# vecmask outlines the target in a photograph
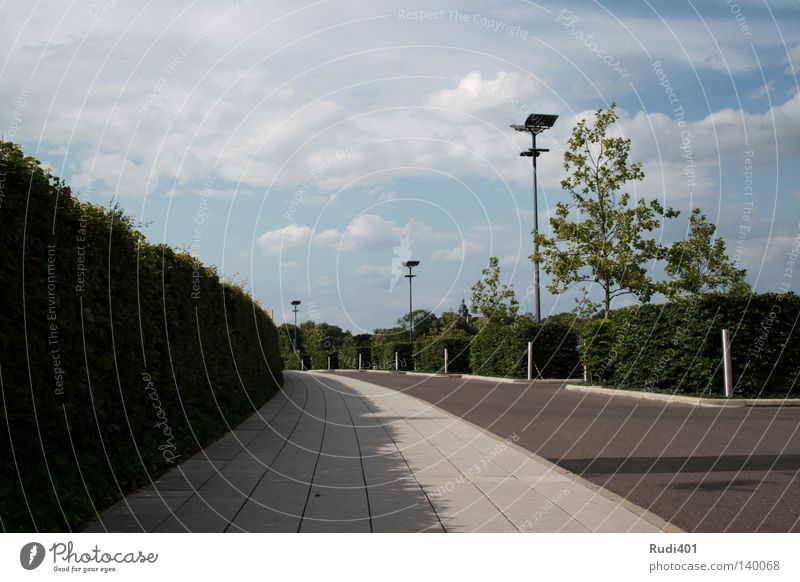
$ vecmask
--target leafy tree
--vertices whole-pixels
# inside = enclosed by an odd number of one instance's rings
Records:
[[[451,309],[442,313],[435,325],[430,328],[429,335],[440,335],[458,331],[463,332],[469,335],[473,335],[476,331],[473,325],[469,323],[455,311]]]
[[[304,351],[309,355],[312,365],[316,368],[327,367],[328,356],[333,364],[337,362],[339,353],[341,352],[350,333],[343,330],[338,326],[322,322],[318,323],[310,320],[305,322],[300,326],[302,333]]]
[[[504,322],[512,321],[517,315],[519,310],[519,305],[511,284],[500,284],[500,272],[499,261],[497,257],[493,256],[489,258],[488,266],[482,270],[482,277],[473,285],[471,301],[473,311],[481,313],[487,319],[493,319]]]
[[[647,235],[659,226],[663,217],[672,218],[679,214],[671,208],[664,209],[657,200],[646,201],[642,198],[632,202],[629,192],[621,191],[627,183],[641,181],[644,176],[640,164],[629,162],[630,139],[608,136],[609,129],[618,119],[613,102],[607,110],[598,109],[592,126],[582,119],[573,129],[568,151],[564,155],[564,167],[569,175],[560,183],[563,188],[571,193],[572,204],[558,203],[550,222],[553,233],[552,238],[540,233],[537,238],[539,253],[530,257],[540,262],[546,272],[554,276],[547,288],[554,293],[562,293],[576,283],[597,282],[602,289],[605,318],[609,317],[611,303],[618,296],[631,294],[646,302],[658,288],[647,272],[646,263],[666,257],[667,249]]]
[[[413,320],[414,336],[416,337],[428,334],[432,325],[434,325],[437,320],[436,314],[424,309],[417,309],[412,312]],[[397,320],[397,324],[407,333],[410,327],[411,320],[408,313]]]
[[[600,305],[591,300],[587,287],[581,287],[581,296],[575,299],[576,304],[572,311],[575,316],[583,318],[587,318],[591,317],[597,313]]]
[[[292,346],[294,342],[295,335],[296,333],[297,348],[301,351],[303,350],[304,338],[304,333],[308,328],[304,329],[302,325],[295,327],[293,324],[285,323],[278,326],[278,332],[279,336],[285,338],[290,351],[292,350]]]
[[[280,352],[287,369],[300,369],[300,361],[298,354],[304,353],[304,340],[303,329],[300,325],[296,328],[293,324],[286,323],[279,326],[277,330]],[[297,351],[293,347],[295,333],[297,333]]]
[[[746,270],[737,268],[727,257],[725,243],[721,238],[715,238],[716,227],[708,221],[698,208],[694,208],[689,218],[689,232],[686,239],[677,241],[669,248],[665,270],[672,279],[662,284],[663,293],[671,298],[691,294],[707,293],[712,291],[721,290],[733,294],[742,294],[750,291],[750,287],[745,281]]]
[[[397,326],[398,327],[384,328],[377,328],[373,330],[373,341],[377,338],[381,338],[381,341],[391,341],[407,339],[408,335],[407,329]],[[415,328],[416,330],[416,323]]]

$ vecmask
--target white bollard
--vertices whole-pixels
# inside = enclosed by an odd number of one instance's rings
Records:
[[[723,352],[724,382],[725,392],[726,397],[731,397],[733,393],[732,363],[731,360],[731,339],[729,330],[723,328],[722,332]]]
[[[527,378],[529,381],[533,379],[533,342],[528,341],[527,358]]]
[[[358,355],[358,370],[361,371],[362,369],[362,355],[360,352]]]
[[[331,369],[331,359],[329,355],[327,358],[327,368],[329,372]]]
[[[396,351],[395,354],[395,370],[398,371],[399,369],[399,352]]]
[[[583,368],[583,372],[584,382],[588,383],[589,382],[589,378],[588,369],[586,365],[584,363]]]
[[[448,349],[444,347],[444,373],[447,374],[448,372]]]

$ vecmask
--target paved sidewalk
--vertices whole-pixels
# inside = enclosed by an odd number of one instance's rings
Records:
[[[102,513],[85,531],[223,532],[228,531],[279,532],[506,532],[527,531],[550,532],[652,532],[677,530],[661,519],[515,445],[416,398],[360,380],[322,373],[286,373],[285,390],[235,429],[146,488],[131,495]]]

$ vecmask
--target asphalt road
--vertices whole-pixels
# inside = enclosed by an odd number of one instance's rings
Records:
[[[413,395],[504,437],[519,436],[518,445],[624,497],[685,530],[701,532],[800,532],[800,407],[704,408],[563,390],[561,383],[498,383],[461,378],[375,373],[338,372]]]

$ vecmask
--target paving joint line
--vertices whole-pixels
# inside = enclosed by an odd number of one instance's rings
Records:
[[[234,526],[235,521],[241,513],[243,509],[252,498],[254,492],[263,480],[265,476],[269,474],[272,466],[277,460],[294,433],[302,417],[302,410],[301,410],[290,432],[284,439],[283,443],[255,484],[239,508],[227,523],[222,533],[228,532],[231,526],[236,527],[242,531],[247,531],[238,526]],[[277,412],[272,416],[271,420],[275,420],[283,409],[291,400],[287,397]],[[308,390],[306,389],[303,407],[303,411],[308,401]],[[269,423],[264,423],[267,425],[250,442],[259,436],[262,432],[266,432]],[[297,389],[293,382],[292,396]],[[223,468],[223,469],[236,458],[233,458]]]
[[[439,447],[409,422],[404,416],[399,414],[394,408],[387,404],[388,407],[419,435],[429,444],[441,454],[444,460],[452,466],[459,474],[463,475],[470,484],[477,489],[490,504],[495,507],[505,520],[518,532],[519,529],[495,502],[487,496],[483,490],[458,468]],[[475,500],[466,507],[453,515],[458,515],[480,501],[481,500]]]
[[[359,459],[364,487],[364,491],[366,499],[369,522],[370,533],[374,533],[373,521],[373,517],[370,502],[369,489],[367,484],[365,468],[364,467],[364,460],[357,429],[355,423],[352,413],[343,394],[337,391],[338,394],[348,413],[358,449],[359,455]]]
[[[385,423],[378,417],[372,407],[368,398],[359,394],[357,396],[365,405],[391,441],[408,469],[409,473],[412,477],[423,494],[429,506],[433,512],[443,532],[448,534],[448,532],[436,508],[426,490],[419,481],[416,474],[412,469],[407,459],[402,450],[398,445],[391,433],[386,427]],[[425,529],[430,529],[430,526]]]
[[[677,533],[686,533],[682,529],[648,510],[639,506],[619,495],[607,489],[597,485],[578,475],[534,453],[511,441],[508,446],[544,465],[554,472],[571,479],[574,482],[585,487],[632,512],[648,523],[666,532]],[[407,392],[403,391],[402,394],[416,400],[427,407],[433,406],[445,415],[464,422],[475,429],[483,433],[498,442],[506,442],[501,437],[493,432],[478,425],[465,418],[460,417]],[[377,387],[398,392],[392,388],[371,384]]]
[[[198,487],[195,487],[192,483],[191,492],[183,501],[173,508],[170,508],[165,502],[165,505],[169,510],[168,514],[152,528],[149,530],[152,532],[156,530],[169,520],[173,516],[189,533],[190,531],[176,514],[179,509],[188,503],[191,499],[196,497],[202,500],[203,499],[199,494],[199,490],[215,475],[212,474],[200,483]],[[237,437],[237,441],[244,446],[242,447],[246,450],[247,446],[253,440],[258,437],[261,432],[266,431],[266,428],[259,430],[258,434],[256,435],[246,443],[241,443]],[[278,413],[289,401],[289,396],[284,394],[284,402],[278,412],[273,415],[272,420],[276,417]],[[228,459],[218,470],[215,465],[217,470],[217,474],[235,459]],[[234,433],[235,428],[234,428],[223,435],[213,443],[209,443],[208,447],[225,437],[225,435]],[[198,453],[203,453],[207,462],[214,462],[204,453],[207,447],[203,447]],[[182,476],[186,476],[180,464],[172,470],[179,470]],[[159,492],[159,499],[164,501]],[[270,399],[263,405],[266,405],[271,399]],[[155,485],[152,481],[150,485]],[[247,421],[247,417],[246,419],[241,422]],[[278,392],[282,394],[282,390]],[[295,393],[293,389],[292,394]],[[221,517],[223,516],[216,513]]]
[[[324,414],[322,432],[320,439],[319,450],[317,453],[311,478],[308,485],[308,490],[302,513],[298,524],[297,533],[300,533],[303,524],[313,488],[317,470],[324,446],[327,423],[328,410],[327,399],[323,390],[317,387],[322,395],[323,399],[323,410]]]

